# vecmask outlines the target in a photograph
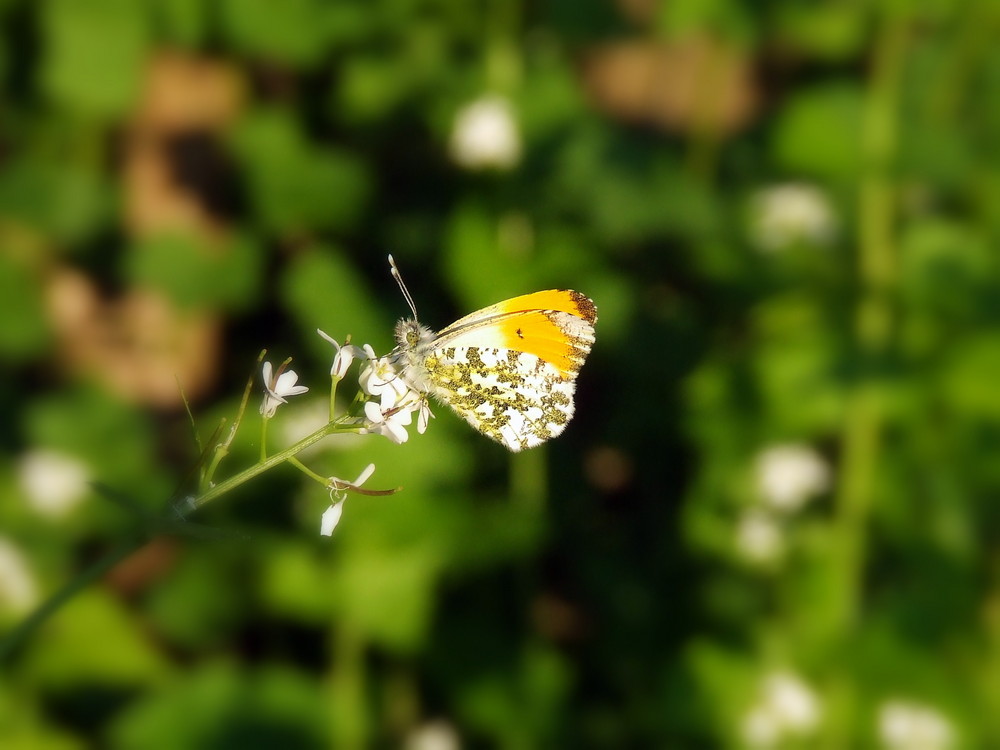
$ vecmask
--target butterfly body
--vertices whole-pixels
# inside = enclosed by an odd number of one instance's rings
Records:
[[[397,352],[402,361],[401,376],[416,390],[431,395],[450,406],[474,428],[515,452],[541,444],[562,432],[574,413],[575,378],[595,339],[596,307],[586,296],[572,290],[548,290],[509,299],[465,316],[437,334],[412,319],[400,321],[396,328]]]

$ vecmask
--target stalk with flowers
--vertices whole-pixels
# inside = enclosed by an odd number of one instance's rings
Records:
[[[362,487],[376,469],[371,463],[353,480],[317,474],[296,457],[299,453],[330,435],[344,433],[381,435],[397,444],[407,442],[415,414],[417,433],[424,433],[432,416],[426,394],[414,390],[400,374],[405,362],[399,348],[379,358],[370,345],[356,347],[348,338],[343,345],[322,331],[317,332],[336,349],[330,372],[329,418],[326,424],[280,452],[269,454],[267,443],[268,425],[289,398],[309,392],[307,386],[298,384],[298,374],[290,368],[290,358],[275,368],[270,361],[264,361],[265,351],[259,358],[264,391],[260,407],[260,453],[258,462],[218,482],[215,477],[243,421],[253,388],[253,378],[248,382],[236,416],[229,430],[202,454],[203,458],[196,491],[170,504],[162,516],[149,513],[124,494],[103,485],[94,484],[99,493],[134,513],[137,523],[133,534],[81,573],[39,606],[26,620],[0,640],[0,661],[11,654],[23,640],[77,593],[157,535],[204,536],[206,528],[187,520],[190,514],[215,499],[230,492],[276,466],[287,462],[327,488],[332,502],[320,518],[319,533],[330,537],[341,520],[347,495],[386,496],[402,488],[375,490]],[[337,393],[355,361],[360,362],[356,391],[347,408],[338,413]]]

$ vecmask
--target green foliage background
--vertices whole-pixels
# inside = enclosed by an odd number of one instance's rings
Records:
[[[260,347],[288,357],[321,404],[332,352],[314,328],[388,351],[393,321],[407,311],[387,271],[386,252],[396,255],[426,323],[436,326],[507,296],[555,286],[583,290],[599,306],[598,341],[579,381],[578,414],[564,435],[544,448],[511,457],[438,407],[430,431],[398,447],[379,437],[332,444],[306,459],[320,473],[350,478],[374,460],[373,486],[405,488],[392,498],[351,498],[333,539],[317,535],[327,493],[283,467],[212,503],[194,519],[221,531],[204,539],[162,538],[80,593],[0,663],[0,746],[7,748],[396,747],[436,720],[474,747],[879,747],[880,707],[893,700],[930,707],[949,723],[952,747],[1000,746],[1000,210],[1000,12],[989,1],[667,2],[404,0],[2,0],[0,10],[0,536],[20,552],[42,596],[51,593],[131,533],[135,518],[93,491],[65,517],[41,514],[27,501],[18,470],[26,453],[43,449],[76,457],[94,478],[159,513],[198,459],[182,410],[141,405],[66,364],[45,293],[54,267],[73,267],[107,292],[153,287],[182,309],[222,319],[221,375],[193,404],[203,436],[234,410]],[[151,56],[166,49],[228,61],[247,91],[237,118],[176,166],[231,230],[225,252],[210,254],[189,236],[135,237],[123,229],[121,152]],[[758,88],[756,109],[741,128],[625,122],[587,95],[589,56],[607,42],[711,39],[749,59]],[[778,524],[785,553],[763,565],[745,560],[735,545],[741,515],[759,506],[753,461],[768,445],[810,444],[831,467],[831,486]],[[448,139],[456,111],[489,90],[507,95],[518,117],[524,155],[512,170],[463,171],[448,158]],[[808,182],[829,200],[837,227],[829,238],[802,236],[772,252],[754,243],[755,196],[772,184]],[[773,672],[793,673],[815,693],[818,719],[761,744],[745,732],[745,717]],[[223,471],[234,471],[256,457],[255,408]],[[0,632],[13,628],[27,613],[0,602]],[[271,431],[298,414],[286,406]]]

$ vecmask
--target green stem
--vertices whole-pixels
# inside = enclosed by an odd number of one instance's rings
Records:
[[[122,560],[148,541],[159,527],[151,526],[148,532],[134,535],[83,571],[47,600],[12,631],[0,640],[0,663],[6,658],[40,625],[81,590],[97,580]],[[326,485],[327,480],[311,471],[294,458],[296,454],[334,432],[353,432],[360,429],[354,425],[346,426],[336,422],[331,422],[288,448],[211,488],[196,498],[188,501],[189,509],[196,509],[213,499],[234,489],[250,479],[287,460],[314,478]]]
[[[330,708],[329,715],[332,720],[331,732],[334,746],[349,749],[366,747],[369,731],[368,709],[365,699],[367,678],[365,663],[365,638],[356,625],[345,619],[340,619],[330,628],[330,645],[335,661],[329,672],[329,692]]]
[[[216,470],[223,459],[228,453],[228,442],[220,442],[214,449],[212,458],[208,466],[203,473],[201,490],[210,485],[214,476]]]
[[[516,41],[522,13],[521,4],[508,0],[494,0],[488,8],[487,23],[487,39],[485,61],[487,88],[509,95],[517,90],[523,79],[521,53]]]
[[[884,418],[881,392],[873,368],[885,354],[892,337],[892,296],[896,272],[896,253],[894,244],[895,192],[891,172],[898,130],[898,94],[907,33],[905,19],[891,18],[886,20],[875,49],[874,70],[868,94],[862,137],[867,168],[860,185],[859,253],[859,277],[861,296],[858,304],[855,331],[857,342],[867,371],[848,398],[845,423],[841,439],[843,460],[836,500],[839,554],[832,626],[841,637],[848,636],[857,619],[862,593],[866,552],[868,519],[873,501],[875,476],[880,457],[880,441]]]
[[[228,492],[251,479],[284,462],[329,435],[338,432],[355,432],[360,428],[354,425],[345,426],[337,422],[331,422],[286,449],[275,454],[235,475],[211,488],[196,498],[189,499],[187,503],[191,509],[199,508],[211,500]]]
[[[247,380],[237,413],[227,437],[216,445],[211,463],[203,475],[203,482],[199,489],[200,491],[211,484],[216,470],[222,460],[229,452],[229,448],[235,437],[241,423],[246,410],[254,383],[254,375],[251,375]],[[268,350],[262,349],[257,358],[257,366],[259,367]]]
[[[329,407],[329,417],[330,421],[334,420],[336,412],[336,394],[340,378],[335,377],[331,377],[331,385]],[[348,341],[349,343],[349,336]]]
[[[329,479],[318,474],[310,469],[304,464],[296,458],[290,457],[288,460],[289,464],[293,465],[305,474],[325,487],[330,486],[330,481]]]

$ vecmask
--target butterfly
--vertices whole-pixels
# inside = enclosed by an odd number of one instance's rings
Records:
[[[465,316],[437,333],[418,323],[415,306],[392,257],[388,257],[392,272],[414,316],[397,322],[395,333],[397,358],[402,364],[400,375],[413,390],[430,395],[449,406],[472,427],[515,452],[538,445],[562,433],[574,413],[575,380],[595,340],[596,305],[586,296],[576,291],[553,289],[511,298]]]

